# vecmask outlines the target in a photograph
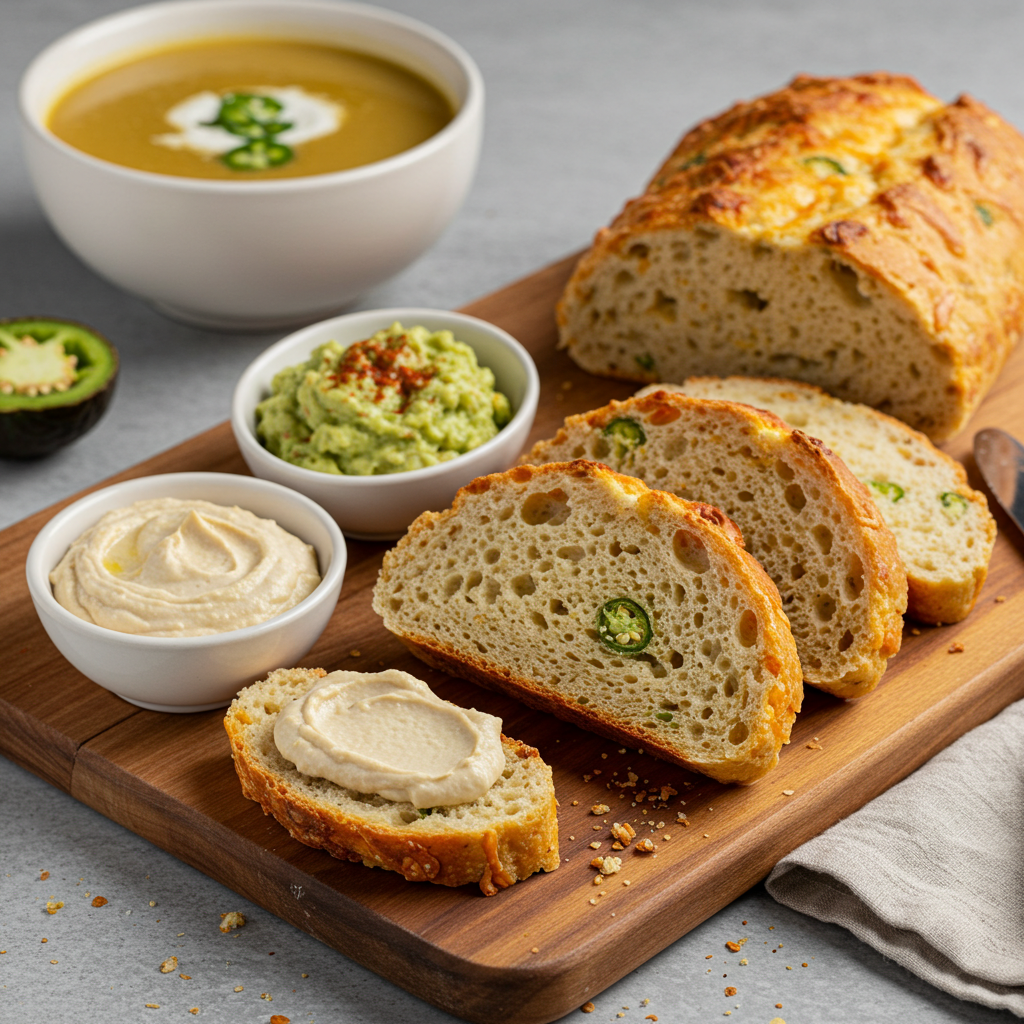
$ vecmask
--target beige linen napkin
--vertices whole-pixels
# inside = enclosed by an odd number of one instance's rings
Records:
[[[768,892],[780,903],[824,921],[836,923],[915,974],[952,995],[1024,1016],[1024,704],[1022,700],[966,735],[887,792],[780,861],[766,881]]]

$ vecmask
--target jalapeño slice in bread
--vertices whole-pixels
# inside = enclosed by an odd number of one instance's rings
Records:
[[[427,663],[504,692],[580,726],[724,782],[750,782],[774,767],[802,700],[801,674],[795,646],[775,585],[744,548],[740,532],[722,512],[706,504],[688,502],[592,462],[581,460],[539,467],[525,466],[475,480],[457,494],[451,510],[423,513],[385,559],[374,593],[374,606],[388,628]]]
[[[774,412],[789,424],[819,439],[840,456],[854,474],[865,484],[895,538],[908,580],[908,614],[919,621],[934,624],[960,622],[970,613],[985,581],[997,528],[984,495],[970,487],[964,466],[934,446],[927,438],[898,420],[863,405],[842,401],[814,386],[781,379],[730,377],[722,378],[690,378],[681,385],[656,385],[695,396],[744,403]]]
[[[280,752],[273,736],[280,711],[330,677],[322,670],[297,668],[275,670],[267,678],[242,690],[228,709],[224,722],[244,796],[257,802],[299,841],[338,858],[397,872],[410,881],[427,881],[448,886],[475,884],[488,896],[538,871],[553,871],[559,866],[557,816],[551,770],[532,746],[501,735],[504,768],[486,793],[472,802],[426,808],[374,794],[351,791],[329,780],[304,774]]]
[[[776,584],[797,645],[805,682],[843,698],[863,696],[877,685],[889,659],[900,647],[908,589],[895,542],[864,485],[820,442],[790,428],[776,416],[741,405],[660,392],[630,399],[567,420],[554,439],[537,443],[523,461],[538,464],[581,457],[596,460],[685,499],[703,501],[722,509],[741,529],[747,550],[760,562]]]

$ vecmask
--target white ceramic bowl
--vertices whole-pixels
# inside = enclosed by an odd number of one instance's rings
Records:
[[[273,483],[240,475],[196,472],[149,476],[116,484],[84,497],[57,514],[37,535],[29,550],[25,570],[31,598],[47,634],[67,660],[88,678],[132,703],[147,709],[174,712],[202,711],[227,705],[239,689],[278,667],[291,667],[309,651],[328,623],[338,600],[346,564],[346,544],[337,526],[328,514],[308,498]],[[228,506],[237,505],[276,522],[315,548],[322,578],[314,592],[296,606],[262,623],[225,633],[195,637],[149,637],[121,633],[81,620],[55,601],[48,576],[73,541],[109,511],[153,497],[197,498]]]
[[[370,540],[397,539],[420,512],[448,508],[457,490],[476,477],[507,469],[522,451],[535,417],[539,393],[539,376],[530,354],[511,336],[488,322],[464,314],[423,308],[394,308],[355,313],[326,320],[289,335],[263,352],[243,373],[233,395],[231,424],[242,455],[254,474],[303,492],[329,511],[349,537]],[[411,471],[371,476],[337,476],[292,465],[266,451],[255,435],[255,406],[271,392],[272,379],[278,371],[306,360],[317,346],[332,339],[345,346],[368,337],[397,321],[407,327],[422,325],[433,331],[450,328],[457,339],[474,348],[479,364],[493,370],[497,389],[509,398],[514,417],[497,435],[482,445],[447,462]]]
[[[307,323],[338,311],[364,291],[394,275],[433,244],[459,208],[471,184],[478,159],[483,121],[483,82],[475,63],[456,43],[424,24],[379,8],[334,0],[174,0],[130,9],[100,19],[69,33],[45,49],[26,70],[20,89],[23,140],[31,176],[41,202],[57,233],[96,272],[180,319],[215,328],[256,330]],[[91,72],[150,47],[220,35],[248,35],[333,44],[382,57],[414,70],[440,88],[458,112],[452,122],[424,143],[383,161],[335,173],[266,181],[227,181],[184,178],[132,170],[90,156],[60,141],[46,128],[47,113],[69,86]]]

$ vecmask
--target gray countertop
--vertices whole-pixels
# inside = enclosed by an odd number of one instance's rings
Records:
[[[524,0],[505,4],[455,0],[392,0],[388,6],[429,22],[462,43],[480,64],[488,90],[485,144],[477,181],[462,212],[435,248],[395,279],[365,296],[355,308],[411,305],[455,308],[579,248],[640,188],[686,127],[734,102],[778,87],[797,72],[832,74],[881,69],[910,73],[943,99],[967,91],[1024,127],[1024,7],[1013,0],[979,0],[971,6],[950,0],[867,0],[856,5],[825,0],[704,0]],[[187,1019],[254,1022],[280,1013],[296,1024],[337,1021],[436,1024],[454,1019],[367,971],[20,769],[0,758],[0,1024]],[[33,197],[19,148],[15,94],[19,75],[36,51],[71,28],[124,6],[119,0],[0,0],[0,316],[58,315],[94,325],[119,346],[123,369],[113,404],[103,422],[83,440],[43,461],[0,464],[0,528],[226,419],[232,387],[245,365],[279,335],[219,335],[173,323],[97,277],[58,242]],[[694,1022],[722,1018],[753,1024],[818,1022],[927,1024],[1008,1020],[1010,1015],[959,1002],[916,979],[843,931],[785,910],[757,887],[596,998],[592,1021]],[[229,936],[218,932],[220,913],[243,909],[250,924]],[[743,954],[728,954],[723,942],[749,934]],[[161,975],[159,965],[176,954],[180,970]],[[90,894],[110,900],[101,913],[91,908]],[[52,917],[44,908],[49,898],[65,902]]]

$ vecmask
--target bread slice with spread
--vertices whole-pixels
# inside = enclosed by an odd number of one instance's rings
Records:
[[[387,627],[426,663],[502,691],[582,727],[725,782],[756,780],[775,766],[802,700],[801,674],[795,646],[774,582],[743,548],[740,532],[718,508],[685,501],[588,460],[524,467],[477,479],[458,492],[451,510],[423,513],[384,559],[372,602]]]
[[[654,390],[665,388],[698,397],[744,403],[773,412],[789,424],[821,440],[841,457],[854,474],[864,482],[897,542],[908,580],[908,613],[914,618],[929,625],[962,621],[972,609],[985,581],[997,530],[984,495],[969,486],[964,467],[900,421],[864,406],[835,399],[816,387],[782,379],[730,377],[724,378],[692,378],[679,385],[657,385]]]
[[[778,416],[742,405],[661,392],[618,402],[567,420],[554,439],[538,442],[523,460],[534,464],[591,458],[687,500],[705,502],[721,509],[740,527],[746,547],[777,585],[797,646],[805,682],[843,698],[862,697],[878,684],[889,660],[900,648],[908,587],[893,537],[865,487],[824,444],[786,425]]]
[[[640,196],[630,202],[581,259],[558,306],[561,343],[580,366],[591,372],[641,381],[680,380],[695,374],[781,375],[820,385],[838,397],[875,406],[939,441],[959,432],[986,392],[1024,328],[1024,141],[1014,128],[970,96],[945,105],[906,76],[880,73],[843,78],[798,77],[780,91],[740,104],[688,132]]]
[[[224,722],[244,796],[255,801],[296,839],[339,858],[400,873],[407,881],[426,881],[449,886],[475,883],[489,896],[536,872],[555,870],[559,865],[557,817],[551,770],[533,747],[501,735],[505,767],[485,795],[470,803],[424,808],[372,794],[350,791],[328,780],[304,774],[279,752],[273,735],[280,710],[316,687],[327,674],[321,669],[292,669],[275,670],[264,680],[242,690],[227,711]]]

